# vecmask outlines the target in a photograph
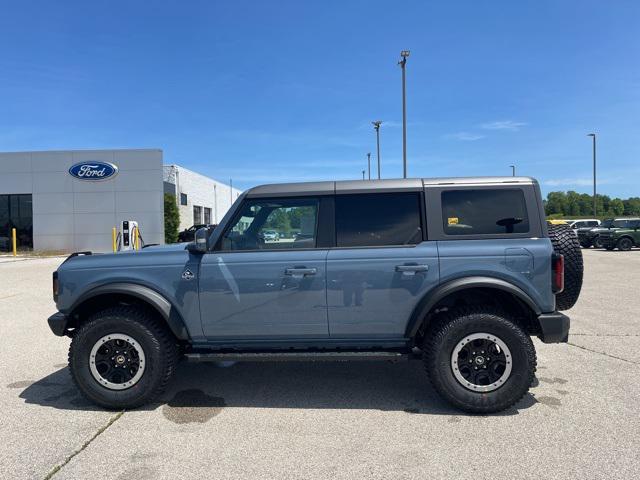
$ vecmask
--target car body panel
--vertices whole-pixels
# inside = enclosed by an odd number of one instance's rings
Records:
[[[327,250],[300,250],[268,251],[258,251],[212,252],[203,256],[200,270],[199,285],[203,332],[207,338],[213,339],[237,337],[258,339],[288,336],[299,338],[328,336],[326,297],[326,262]],[[315,270],[313,274],[294,274],[297,269]],[[293,273],[287,274],[288,269],[293,269]]]
[[[330,250],[327,259],[327,298],[329,314],[329,330],[332,338],[369,336],[402,337],[405,333],[408,320],[418,301],[439,283],[438,255],[436,242],[426,241],[412,247],[344,248]],[[412,272],[412,266],[417,267]]]

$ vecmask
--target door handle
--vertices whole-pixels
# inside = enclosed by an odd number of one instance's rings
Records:
[[[293,277],[293,278],[300,279],[308,275],[314,275],[318,272],[316,268],[296,267],[291,268],[286,268],[284,274]]]
[[[414,274],[418,272],[425,272],[429,270],[429,266],[425,264],[416,265],[398,265],[395,267],[395,271],[404,273],[409,274],[413,273]]]

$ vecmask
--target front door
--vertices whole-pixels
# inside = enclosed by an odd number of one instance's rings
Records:
[[[316,248],[320,199],[307,197],[290,199],[247,199],[238,214],[226,230],[217,249],[203,256],[200,271],[200,292],[201,316],[204,335],[213,341],[235,338],[251,339],[298,338],[320,338],[328,336],[326,293],[326,248]]]

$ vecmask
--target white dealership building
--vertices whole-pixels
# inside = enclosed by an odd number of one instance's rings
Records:
[[[176,165],[164,166],[162,149],[125,149],[120,150],[84,150],[17,152],[0,153],[0,251],[9,249],[12,228],[16,229],[18,247],[40,251],[85,251],[104,252],[112,250],[112,230],[114,226],[120,231],[123,220],[137,221],[144,243],[164,243],[164,192],[174,194],[181,216],[181,228],[186,228],[195,223],[217,223],[240,193],[226,185]]]

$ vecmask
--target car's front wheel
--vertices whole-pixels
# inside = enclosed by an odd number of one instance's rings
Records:
[[[99,312],[91,316],[86,323],[82,324],[73,337],[69,352],[69,367],[74,381],[83,395],[93,402],[101,406],[114,409],[133,408],[151,402],[164,390],[174,371],[178,356],[175,340],[170,332],[147,310],[132,306],[117,306]]]
[[[447,311],[426,338],[424,348],[424,363],[431,382],[441,396],[459,409],[473,413],[489,413],[501,411],[515,404],[526,394],[533,380],[536,368],[536,353],[531,339],[523,329],[509,319],[507,315],[491,307],[470,307]]]

